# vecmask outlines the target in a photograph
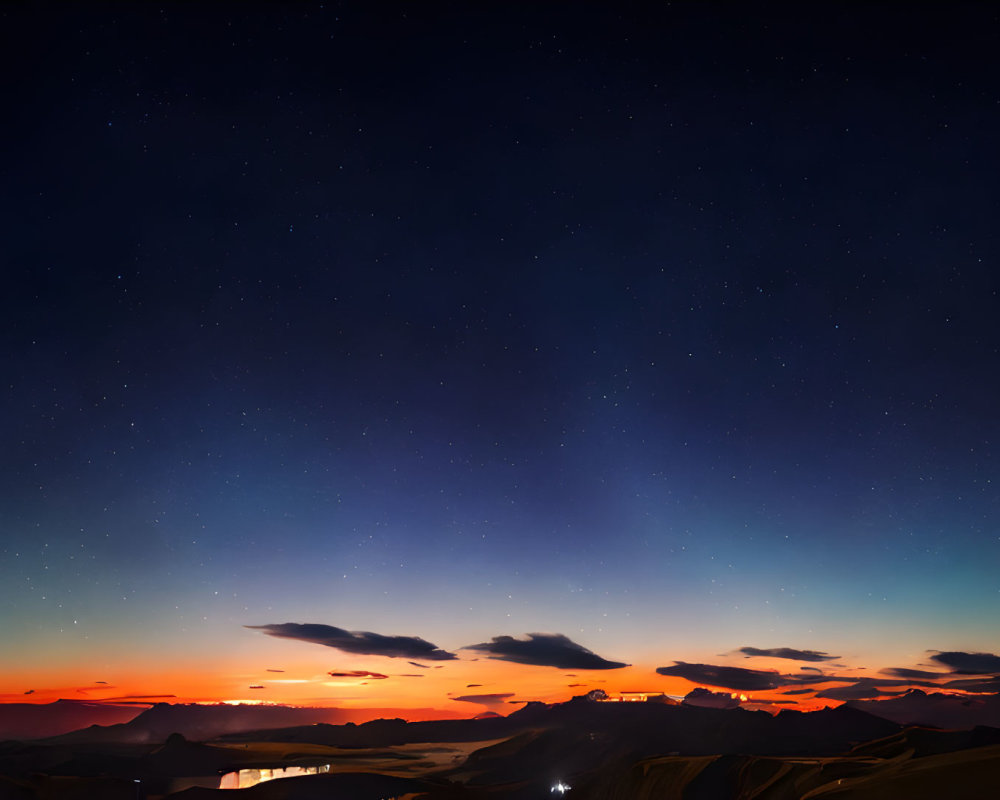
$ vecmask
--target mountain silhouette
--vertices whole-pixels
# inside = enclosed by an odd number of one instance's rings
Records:
[[[1000,694],[982,695],[957,695],[942,693],[927,693],[918,689],[913,689],[898,697],[879,700],[861,700],[849,701],[847,705],[904,725],[921,725],[956,729],[973,727],[978,725],[1000,727]]]
[[[205,733],[249,721],[226,707],[153,707],[128,725],[103,729],[30,742],[0,742],[0,798],[87,797],[158,797],[194,800],[232,796],[220,788],[222,775],[253,774],[295,766],[319,769],[321,773],[269,780],[243,790],[250,800],[301,800],[314,797],[373,798],[418,794],[424,800],[511,798],[517,800],[550,796],[554,786],[569,786],[572,799],[676,797],[680,800],[802,800],[807,796],[835,800],[977,798],[1000,796],[1000,729],[982,726],[961,731],[906,727],[849,705],[809,713],[785,710],[774,716],[762,711],[653,703],[603,703],[583,696],[561,704],[530,703],[506,717],[410,722],[395,717],[356,724],[303,724],[225,734],[211,741],[196,742],[175,731],[150,741],[176,721]],[[271,724],[290,717],[252,706],[255,721]]]
[[[105,726],[126,723],[140,714],[143,709],[135,706],[95,703],[65,699],[46,704],[13,703],[0,705],[0,741],[7,739],[34,739],[65,734],[93,724]]]

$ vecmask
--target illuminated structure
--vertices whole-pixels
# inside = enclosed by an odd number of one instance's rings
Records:
[[[618,696],[611,696],[602,690],[595,690],[587,694],[588,699],[598,702],[655,702],[671,704],[676,702],[661,692],[657,691],[624,691]]]
[[[222,776],[219,787],[221,789],[238,789],[247,788],[260,783],[280,778],[301,776],[305,775],[330,773],[330,764],[316,766],[307,766],[303,767],[293,766],[273,768],[245,769],[228,773]]]

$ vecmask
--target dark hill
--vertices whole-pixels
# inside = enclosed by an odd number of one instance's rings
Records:
[[[345,714],[342,710],[331,708],[300,708],[281,706],[217,704],[213,705],[157,703],[126,723],[107,726],[96,725],[48,739],[52,742],[68,744],[90,742],[162,743],[173,733],[181,733],[186,739],[203,741],[239,731],[279,728],[291,725],[312,725],[318,723],[343,722]]]
[[[215,797],[218,790],[185,786],[216,786],[219,774],[242,768],[297,764],[307,757],[335,766],[329,774],[278,779],[242,791],[249,800],[295,800],[314,797],[385,797],[419,793],[426,800],[516,800],[549,796],[557,780],[569,783],[577,800],[674,797],[680,800],[721,800],[752,797],[756,800],[800,800],[807,796],[835,800],[1000,797],[1000,730],[982,727],[965,731],[907,728],[847,705],[810,713],[784,711],[774,717],[765,712],[650,703],[602,703],[578,699],[557,705],[532,704],[507,717],[408,723],[400,719],[381,719],[358,725],[305,725],[251,732],[204,745],[174,734],[155,744],[84,741],[7,742],[0,744],[0,774],[9,778],[2,788],[13,796],[44,797],[40,774],[67,788],[99,785],[95,781],[139,777],[146,792],[193,800]],[[432,759],[445,742],[479,742],[464,762]],[[385,766],[387,756],[411,759],[400,771]],[[947,792],[949,782],[965,780],[975,791]],[[321,752],[306,745],[333,746],[338,752]],[[408,745],[403,756],[387,748]],[[355,748],[366,749],[348,766]]]
[[[0,740],[11,739],[23,740],[55,736],[96,724],[107,726],[125,723],[137,717],[142,711],[142,707],[93,703],[69,700],[59,700],[48,704],[11,703],[0,705]]]
[[[355,800],[379,800],[390,797],[400,797],[421,792],[429,787],[426,781],[367,773],[340,773],[324,775],[313,775],[269,781],[239,791],[239,797],[248,800],[333,800],[340,798]],[[231,800],[233,790],[193,788],[169,795],[170,800]]]
[[[1000,745],[1000,729],[980,726],[969,730],[956,731],[910,727],[888,737],[860,744],[850,751],[850,755],[861,756],[873,756],[881,758],[895,758],[910,752],[914,757],[922,757],[982,747]]]
[[[765,712],[740,709],[717,709],[655,703],[596,703],[581,698],[551,707],[536,703],[505,718],[406,723],[402,720],[378,720],[359,725],[314,725],[226,736],[226,741],[279,741],[321,744],[345,747],[372,747],[413,743],[480,741],[510,737],[529,731],[556,731],[555,737],[564,739],[563,749],[588,751],[588,741],[604,742],[594,748],[593,757],[610,742],[630,755],[678,752],[694,755],[733,752],[764,754],[838,754],[863,741],[885,737],[900,730],[898,725],[853,708],[828,709],[810,714],[784,711],[775,717]]]

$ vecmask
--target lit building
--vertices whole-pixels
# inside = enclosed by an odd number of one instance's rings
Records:
[[[611,696],[602,690],[594,690],[587,695],[589,699],[599,702],[655,702],[672,704],[677,702],[667,697],[664,693],[657,691],[623,691],[619,696]]]
[[[325,765],[300,767],[292,766],[275,768],[243,769],[236,772],[231,772],[222,776],[219,787],[221,789],[239,789],[251,787],[257,784],[275,779],[313,774],[324,774],[330,772],[330,764]]]

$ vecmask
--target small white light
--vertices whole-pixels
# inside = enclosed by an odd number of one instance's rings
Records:
[[[571,787],[561,781],[557,781],[550,790],[551,793],[558,793],[561,795],[566,793]]]

